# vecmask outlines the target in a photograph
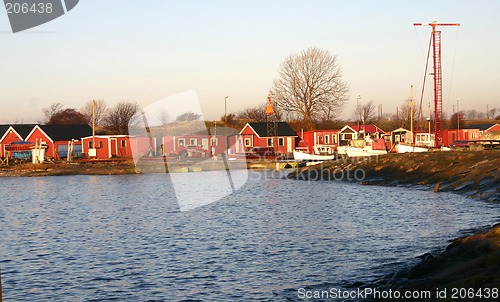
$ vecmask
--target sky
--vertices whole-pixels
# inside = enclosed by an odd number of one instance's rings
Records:
[[[327,50],[337,57],[344,79],[350,86],[350,98],[338,118],[351,118],[359,96],[362,103],[372,101],[377,105],[382,104],[384,113],[396,112],[396,108],[409,98],[411,84],[415,87],[414,98],[419,100],[431,27],[413,27],[414,22],[429,23],[433,21],[460,23],[461,27],[442,27],[443,101],[444,112],[451,114],[458,98],[460,110],[486,111],[486,106],[500,108],[500,19],[497,15],[500,10],[500,1],[492,0],[415,1],[325,0],[298,1],[294,0],[211,1],[171,0],[126,1],[120,0],[81,0],[75,8],[59,18],[34,28],[13,34],[5,10],[0,10],[0,123],[29,123],[43,120],[42,108],[61,101],[65,107],[78,109],[91,99],[104,99],[109,107],[121,101],[136,101],[143,107],[167,97],[192,90],[196,91],[205,120],[219,119],[224,113],[225,97],[227,96],[227,112],[235,112],[264,103],[281,64],[287,57],[311,47]],[[432,86],[425,86],[424,105],[431,101]]]

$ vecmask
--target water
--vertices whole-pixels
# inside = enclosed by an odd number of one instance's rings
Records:
[[[5,301],[172,301],[190,300],[211,301],[301,301],[298,296],[298,288],[325,290],[343,287],[355,281],[369,281],[393,271],[419,255],[447,244],[447,240],[460,235],[461,231],[499,221],[498,206],[453,195],[406,188],[366,186],[344,182],[313,182],[277,179],[268,174],[255,172],[244,186],[235,193],[216,202],[187,211],[180,211],[168,175],[74,176],[27,178],[0,178],[3,198],[0,202],[0,260]],[[186,183],[221,177],[221,171],[186,174]],[[192,198],[203,200],[207,193],[198,186],[192,186]]]

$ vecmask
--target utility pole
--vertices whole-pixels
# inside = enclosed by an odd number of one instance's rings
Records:
[[[436,26],[460,26],[460,23],[439,23],[435,21],[431,23],[413,23],[414,26],[432,26],[431,39],[433,51],[433,63],[434,91],[434,120],[435,148],[440,147],[442,143],[442,126],[443,121],[442,102],[442,77],[441,54],[441,31],[436,30]]]

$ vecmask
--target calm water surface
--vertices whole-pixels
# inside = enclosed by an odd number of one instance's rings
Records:
[[[327,290],[331,288],[341,288],[355,281],[369,281],[393,271],[416,256],[447,244],[447,240],[463,234],[464,230],[492,223],[499,219],[499,206],[444,193],[434,193],[416,189],[363,186],[346,182],[313,182],[277,179],[268,174],[251,172],[248,182],[236,192],[216,202],[181,212],[169,175],[77,176],[26,178],[0,178],[2,197],[0,204],[0,261],[5,301],[176,301],[189,300],[212,301],[300,301],[297,289]],[[185,187],[194,200],[205,200],[211,193],[195,183],[220,178],[224,171],[185,174]],[[218,189],[215,183],[211,188],[215,193]]]

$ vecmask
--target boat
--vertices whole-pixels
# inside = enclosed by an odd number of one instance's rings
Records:
[[[415,153],[428,152],[429,150],[429,148],[416,146],[414,145],[402,143],[398,143],[395,147],[396,152],[399,153],[409,153],[407,152]]]
[[[349,141],[349,146],[342,147],[342,153],[350,157],[356,157],[373,156],[384,155],[388,153],[385,147],[385,139],[377,139],[373,140],[369,135],[365,139],[353,140]]]
[[[316,145],[313,147],[314,153],[308,152],[306,148],[298,148],[293,151],[294,159],[296,161],[317,161],[315,162],[321,161],[336,160],[336,153],[332,146]]]

